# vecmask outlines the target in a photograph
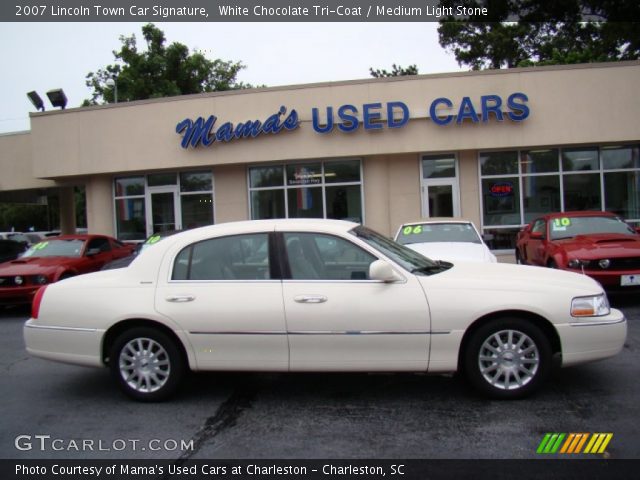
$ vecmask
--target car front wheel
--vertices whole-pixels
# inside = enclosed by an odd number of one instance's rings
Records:
[[[532,393],[542,384],[549,372],[551,364],[551,349],[549,341],[543,332],[532,322],[519,318],[504,318],[494,320],[484,325],[474,332],[467,345],[464,368],[470,383],[483,393],[493,398],[508,399],[522,398]]]
[[[142,401],[159,401],[165,399],[175,392],[185,372],[185,363],[181,354],[174,341],[168,336],[162,332],[151,328],[141,327],[126,331],[117,338],[112,347],[110,357],[110,365],[112,373],[122,390],[132,398]]]

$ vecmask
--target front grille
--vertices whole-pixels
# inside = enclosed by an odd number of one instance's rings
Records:
[[[625,258],[614,258],[610,259],[611,263],[609,269],[620,270],[640,270],[640,257],[629,257]]]
[[[15,277],[11,276],[12,277],[0,277],[0,288],[9,287],[13,287],[17,286],[14,281]]]

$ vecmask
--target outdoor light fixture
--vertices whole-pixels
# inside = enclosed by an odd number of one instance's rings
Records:
[[[54,89],[47,92],[47,97],[48,95],[49,100],[53,107],[60,107],[61,109],[65,109],[67,102],[67,97],[62,89]]]
[[[45,109],[43,101],[36,91],[32,91],[27,93],[27,95],[31,102],[37,110],[44,111]]]

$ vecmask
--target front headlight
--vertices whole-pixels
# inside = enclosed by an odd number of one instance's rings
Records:
[[[46,275],[38,275],[34,277],[34,283],[38,285],[43,285],[47,283],[48,283],[48,279]]]
[[[572,259],[568,261],[568,267],[571,268],[576,269],[585,268],[589,266],[590,265],[590,261],[588,260]]]
[[[582,297],[577,297],[572,300],[571,309],[571,315],[574,317],[587,317],[604,316],[610,314],[610,306],[606,294]]]

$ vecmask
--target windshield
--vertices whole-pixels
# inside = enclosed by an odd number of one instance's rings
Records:
[[[468,223],[433,223],[405,225],[400,231],[397,239],[398,243],[403,244],[442,242],[452,242],[473,243],[480,244],[481,240],[478,235],[474,227]]]
[[[38,243],[34,245],[25,252],[22,257],[53,257],[57,256],[72,257],[80,257],[84,243],[84,240],[78,239],[70,239],[66,240],[62,239],[58,239],[54,240],[49,240]]]
[[[370,245],[398,264],[403,268],[413,273],[420,274],[424,274],[435,273],[446,268],[440,264],[392,240],[385,237],[374,231],[362,226],[358,226],[349,232]]]
[[[634,230],[627,224],[617,217],[599,216],[591,216],[587,217],[567,217],[557,218],[550,220],[550,229],[551,239],[555,240],[574,237],[578,235],[585,235],[603,233],[635,234]]]

